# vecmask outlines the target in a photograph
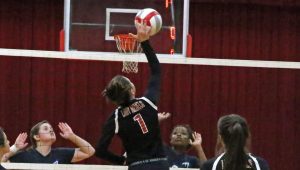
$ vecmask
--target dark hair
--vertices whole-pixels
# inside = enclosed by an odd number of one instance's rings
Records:
[[[132,89],[132,85],[128,78],[125,77],[120,75],[117,75],[110,81],[103,92],[102,91],[103,96],[107,97],[110,100],[118,105],[129,103],[131,95],[130,94],[130,90]]]
[[[249,135],[249,132],[246,120],[242,117],[238,115],[234,114],[229,114],[231,115],[226,115],[221,117],[218,122],[218,131],[222,138],[226,148],[226,152],[224,156],[224,170],[245,170],[246,168],[247,160],[247,156],[245,152],[244,148],[246,144],[246,141]]]
[[[31,128],[30,135],[30,140],[33,148],[36,148],[37,146],[36,140],[35,140],[34,136],[37,135],[38,135],[40,128],[42,124],[46,123],[51,124],[46,120],[42,120],[44,121],[39,122]]]
[[[173,129],[172,132],[173,134],[174,129],[178,127],[182,127],[186,129],[188,134],[188,138],[192,140],[193,140],[193,131],[191,127],[187,124],[178,124],[180,125],[176,125]],[[189,143],[187,150],[188,149],[192,146],[190,144]]]
[[[5,143],[4,131],[0,126],[0,147],[3,147]]]

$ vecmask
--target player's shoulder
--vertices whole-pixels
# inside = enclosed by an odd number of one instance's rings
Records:
[[[216,157],[213,158],[208,160],[203,163],[200,169],[203,170],[211,170],[215,161],[216,161]]]
[[[106,122],[107,123],[111,122],[109,121],[114,121],[116,115],[116,111],[118,111],[120,107],[117,108],[111,112],[111,114],[107,117]]]
[[[63,147],[59,147],[51,149],[51,154],[55,155],[57,157],[71,157],[73,156],[75,152],[75,148]]]
[[[156,110],[158,109],[154,102],[147,98],[148,97],[142,96],[144,97],[137,98],[137,100],[141,101],[147,104],[148,105],[149,105]]]
[[[269,170],[270,169],[268,163],[264,158],[254,155],[251,154],[251,156],[255,158],[257,161],[259,165],[261,170]]]
[[[25,162],[23,161],[30,158],[35,154],[34,149],[30,148],[29,149],[23,150],[20,151],[13,156],[9,159],[11,162]]]
[[[0,170],[6,170],[3,166],[2,167],[0,163]]]
[[[21,151],[16,154],[15,156],[25,156],[35,154],[37,151],[33,148],[29,148],[25,150],[23,150]]]

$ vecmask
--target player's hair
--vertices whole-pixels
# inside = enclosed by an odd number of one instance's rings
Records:
[[[172,132],[173,134],[174,129],[178,127],[182,127],[186,129],[188,133],[188,138],[192,140],[193,140],[193,131],[191,127],[189,126],[191,125],[185,124],[178,124],[180,125],[176,125],[173,129]],[[188,150],[191,146],[192,145],[188,144],[187,148]]]
[[[4,131],[0,126],[0,147],[3,147],[5,143],[5,140]]]
[[[118,105],[120,105],[128,103],[130,101],[131,93],[130,95],[130,90],[133,88],[131,83],[128,78],[125,77],[120,75],[117,75],[110,81],[103,92],[102,91],[103,96],[107,97],[108,99]]]
[[[39,122],[32,127],[30,131],[30,139],[32,146],[32,148],[36,148],[37,146],[36,140],[35,140],[34,136],[37,135],[38,135],[40,128],[42,124],[46,123],[51,124],[46,120],[42,120],[44,121]]]
[[[229,114],[231,115],[226,115],[221,117],[218,122],[218,131],[222,138],[226,148],[226,152],[224,156],[224,170],[245,170],[246,168],[247,160],[247,156],[245,152],[244,148],[246,144],[246,140],[249,136],[249,132],[246,120],[242,117],[238,115],[234,114]]]

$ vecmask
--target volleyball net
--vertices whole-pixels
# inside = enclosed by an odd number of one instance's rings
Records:
[[[93,165],[73,164],[44,164],[26,163],[1,163],[1,165],[5,168],[9,170],[11,169],[28,170],[126,170],[129,168],[126,166],[121,166],[101,165]],[[170,170],[195,170],[197,169],[185,168],[170,168]]]
[[[147,60],[143,53],[141,56],[140,54],[135,54],[129,55],[112,52],[96,52],[70,51],[66,52],[58,51],[31,50],[11,49],[0,48],[0,56],[23,57],[53,58],[60,59],[90,60],[111,61],[120,61],[118,62],[126,61],[147,62]],[[200,58],[194,58],[184,57],[177,55],[157,54],[158,57],[161,63],[170,64],[176,64],[199,65],[221,66],[238,67],[246,67],[269,68],[279,68],[296,69],[300,69],[300,62],[280,61],[253,60],[229,59]]]

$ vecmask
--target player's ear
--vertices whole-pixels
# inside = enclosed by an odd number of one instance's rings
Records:
[[[219,134],[218,135],[218,140],[223,147],[225,146],[224,143],[222,136]]]
[[[38,135],[34,135],[33,137],[35,141],[39,141],[40,140],[40,136]]]
[[[136,91],[136,89],[134,85],[132,83],[132,87],[130,91],[133,97],[134,95],[135,97]]]

